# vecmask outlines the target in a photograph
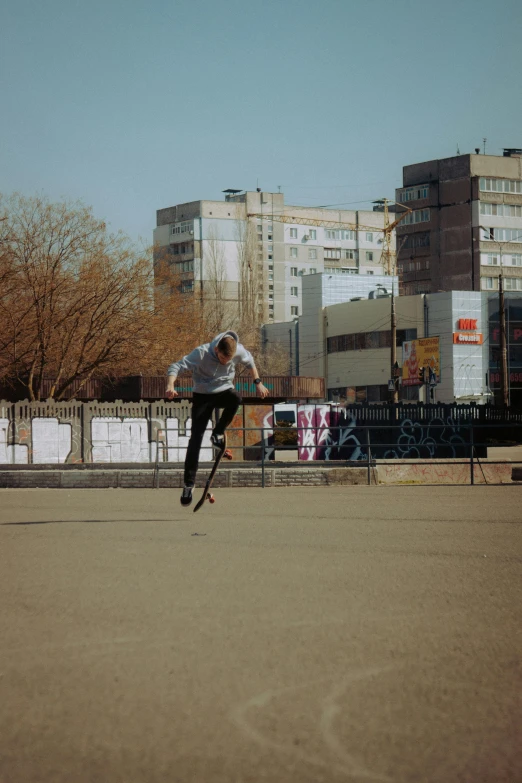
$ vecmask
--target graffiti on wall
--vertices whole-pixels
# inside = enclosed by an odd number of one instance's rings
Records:
[[[326,405],[312,404],[298,405],[298,458],[305,461],[322,460],[360,460],[366,458],[366,452],[362,446],[360,438],[362,434],[356,432],[356,422],[353,416],[345,413],[344,409],[336,408]]]
[[[402,459],[423,458],[453,458],[466,456],[468,452],[466,445],[469,441],[469,428],[463,426],[449,417],[445,420],[437,415],[427,421],[414,422],[410,419],[405,419],[401,422],[400,431],[395,431],[396,445],[390,448],[384,447],[383,458],[398,458]],[[372,448],[374,455],[376,449],[382,450],[375,444]]]
[[[372,457],[378,459],[449,458],[466,457],[469,452],[469,426],[460,422],[451,415],[443,416],[435,414],[421,421],[414,421],[410,416],[399,419],[395,427],[388,426],[384,423],[367,430],[352,411],[321,405],[298,405],[298,427],[299,459],[307,461],[318,460],[335,460],[354,461],[367,459],[367,440],[369,436]]]
[[[159,461],[183,463],[191,431],[191,405],[185,402],[129,403],[24,403],[0,403],[0,463],[8,464],[86,462],[105,463],[155,463],[158,432],[162,433]],[[368,431],[372,455],[376,459],[447,458],[465,457],[469,455],[470,430],[467,420],[459,420],[459,413],[441,410],[423,411],[421,420],[415,420],[413,409],[399,413],[396,427],[391,427],[386,413],[378,422],[374,411],[354,410],[326,404],[296,404],[295,409],[298,428],[298,459],[306,461],[357,461],[366,459]],[[272,405],[253,404],[240,407],[229,429],[229,444],[236,460],[260,460],[264,449],[264,459],[274,459],[274,409]],[[213,460],[210,436],[213,424],[209,423],[202,442],[201,462]],[[365,430],[365,424],[373,425],[369,431]]]

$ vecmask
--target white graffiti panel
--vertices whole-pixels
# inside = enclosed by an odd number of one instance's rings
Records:
[[[148,434],[148,424],[147,419],[107,417],[92,418],[91,425],[92,449],[92,461],[109,463],[124,462],[150,462],[150,452]]]
[[[63,424],[56,418],[34,418],[32,421],[32,459],[33,463],[41,463],[46,464],[50,463],[57,464],[65,463],[72,448],[72,426],[69,424]]]
[[[185,424],[184,434],[181,435],[178,418],[167,418],[166,425],[167,452],[169,462],[184,462],[187,448],[190,437],[192,420],[188,418]],[[213,452],[210,438],[212,431],[212,423],[210,420],[203,437],[199,460],[203,462],[213,460]]]
[[[8,436],[10,423],[8,418],[0,418],[0,464],[28,464],[28,447],[22,444],[8,445],[9,440]]]

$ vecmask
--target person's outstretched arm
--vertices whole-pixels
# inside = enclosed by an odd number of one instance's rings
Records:
[[[263,399],[267,397],[269,393],[268,389],[261,383],[256,383],[256,392],[257,396]],[[251,374],[254,381],[260,377],[256,369],[255,364],[249,369]]]
[[[167,370],[167,385],[165,395],[168,400],[178,396],[178,392],[174,389],[176,378],[181,370],[192,370],[197,367],[201,359],[200,347],[198,347],[189,354],[183,357],[180,361],[172,363]]]

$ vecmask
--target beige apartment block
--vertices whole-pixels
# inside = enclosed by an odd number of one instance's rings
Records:
[[[224,201],[195,201],[158,210],[154,240],[156,261],[163,257],[180,277],[182,290],[205,301],[219,295],[225,299],[231,315],[242,307],[246,289],[255,291],[255,313],[260,323],[291,321],[302,314],[302,281],[307,275],[325,272],[334,275],[382,275],[383,232],[385,217],[382,211],[340,210],[285,205],[284,193],[272,193],[259,190],[246,192],[229,189],[224,192]],[[392,233],[392,251],[395,247],[395,237]]]

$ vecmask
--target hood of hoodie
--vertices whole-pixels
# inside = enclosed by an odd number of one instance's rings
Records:
[[[213,355],[217,358],[216,349],[218,344],[223,337],[228,336],[232,337],[236,342],[236,344],[239,344],[239,339],[237,333],[231,330],[228,330],[216,336],[209,344],[209,348]]]

